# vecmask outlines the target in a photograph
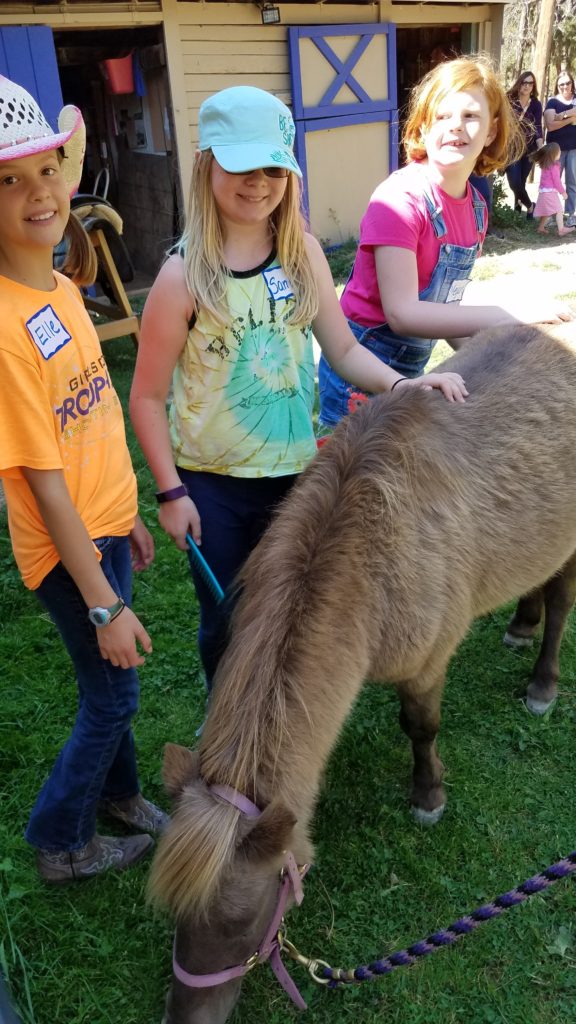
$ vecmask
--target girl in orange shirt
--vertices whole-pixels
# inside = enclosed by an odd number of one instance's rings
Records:
[[[93,279],[95,255],[85,233],[70,214],[69,196],[79,185],[86,133],[79,109],[65,106],[55,134],[30,93],[0,75],[0,377],[0,463],[14,553],[25,584],[36,593],[58,629],[73,661],[79,690],[79,709],[73,729],[36,801],[25,836],[37,850],[38,872],[50,883],[90,877],[112,867],[123,869],[141,858],[153,846],[150,835],[121,838],[100,836],[95,829],[99,809],[142,831],[160,831],[167,816],[140,794],[130,721],[137,708],[139,685],[136,669],[152,649],[148,634],[131,610],[131,551],[136,569],[153,561],[153,540],[137,515],[136,484],[127,447],[120,403],[109,378],[99,341],[75,284],[53,270],[53,249],[67,231],[70,244],[67,272],[81,282]]]

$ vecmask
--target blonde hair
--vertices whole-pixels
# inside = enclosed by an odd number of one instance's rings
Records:
[[[213,158],[211,149],[197,154],[192,175],[188,212],[185,227],[176,249],[184,260],[186,282],[197,313],[200,308],[207,310],[219,324],[228,324],[230,319],[226,303],[226,293],[228,274],[224,260],[224,241],[211,181]],[[319,303],[317,282],[305,246],[305,226],[301,208],[301,195],[299,181],[294,173],[289,173],[283,198],[270,216],[270,226],[278,259],[291,284],[295,300],[294,308],[286,323],[298,325],[310,323],[317,315]]]
[[[70,212],[64,235],[68,245],[66,255],[61,269],[62,273],[69,277],[79,286],[85,286],[90,285],[95,281],[98,268],[98,262],[96,253],[88,235],[81,223],[73,212]]]
[[[438,65],[427,74],[415,88],[411,95],[408,116],[404,132],[403,142],[407,159],[411,161],[422,161],[427,157],[423,136],[433,122],[440,102],[452,92],[460,92],[474,88],[482,90],[487,100],[491,119],[496,121],[496,135],[480,154],[474,168],[474,174],[483,175],[502,169],[520,157],[524,149],[524,139],[506,93],[488,60],[482,57],[475,56],[458,58]]]

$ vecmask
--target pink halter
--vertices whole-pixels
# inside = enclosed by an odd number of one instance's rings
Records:
[[[174,943],[173,962],[173,972],[175,977],[186,986],[194,988],[205,988],[220,985],[233,979],[242,977],[258,963],[270,961],[270,965],[278,981],[298,1008],[304,1010],[307,1006],[281,959],[281,942],[279,933],[289,894],[292,889],[295,901],[299,906],[303,899],[302,879],[308,870],[308,864],[299,869],[292,852],[286,851],[277,904],[270,925],[258,950],[243,963],[232,967],[208,974],[194,975],[184,971],[177,962]],[[261,813],[260,809],[245,796],[230,787],[216,785],[209,788],[213,794],[234,806],[249,818],[258,818]]]

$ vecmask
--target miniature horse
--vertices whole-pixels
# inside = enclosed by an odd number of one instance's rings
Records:
[[[285,850],[291,849],[299,865],[313,858],[308,831],[328,757],[364,679],[384,680],[396,687],[401,704],[400,724],[412,742],[414,763],[411,803],[420,821],[436,822],[445,805],[441,763],[435,747],[447,664],[475,617],[526,593],[508,629],[508,640],[521,643],[532,638],[545,608],[544,640],[527,692],[532,709],[541,713],[556,697],[559,644],[576,586],[576,348],[560,338],[574,330],[519,327],[494,330],[477,336],[445,364],[462,374],[471,393],[464,405],[449,404],[439,393],[407,389],[376,398],[343,421],[298,482],[240,576],[241,591],[198,752],[168,745],[163,776],[176,805],[171,825],[161,841],[152,870],[151,892],[177,914],[176,969],[204,976],[244,962],[259,947],[273,917]],[[239,995],[241,979],[225,974],[224,983],[191,989],[175,976],[167,1001],[166,1024],[222,1024]],[[228,786],[262,810],[260,817],[250,817],[221,795]]]

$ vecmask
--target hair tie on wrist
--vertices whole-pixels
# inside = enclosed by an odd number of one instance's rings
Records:
[[[390,392],[392,392],[396,386],[398,384],[402,381],[408,379],[404,376],[401,376],[393,383],[391,387]]]

